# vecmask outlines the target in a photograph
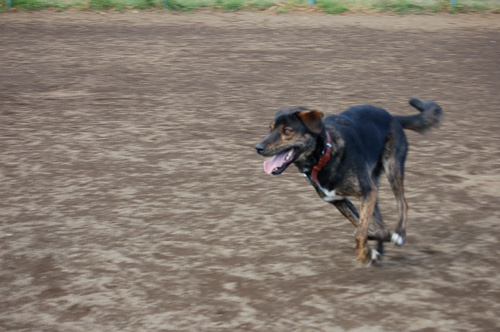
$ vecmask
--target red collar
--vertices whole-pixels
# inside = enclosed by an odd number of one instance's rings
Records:
[[[311,173],[311,177],[313,181],[320,185],[320,184],[317,178],[317,175],[322,169],[329,161],[331,157],[332,147],[332,143],[330,135],[327,130],[325,130],[326,134],[326,140],[325,149],[324,149],[320,158],[317,163],[313,168]]]

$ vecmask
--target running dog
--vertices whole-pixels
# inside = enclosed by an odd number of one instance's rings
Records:
[[[383,242],[391,242],[402,247],[406,239],[407,213],[408,206],[404,196],[404,165],[408,148],[404,129],[413,130],[422,134],[434,127],[438,126],[443,113],[441,107],[433,102],[412,98],[408,102],[421,113],[409,116],[393,116],[383,109],[368,105],[352,107],[338,115],[330,115],[324,118],[321,112],[302,107],[280,109],[270,123],[268,136],[254,147],[259,155],[273,158],[264,162],[264,169],[267,174],[279,175],[292,163],[304,174],[323,200],[332,204],[355,226],[355,246],[357,258],[364,264],[369,265],[383,254]],[[382,173],[386,174],[397,201],[399,219],[394,233],[385,228],[378,208],[377,197],[379,179]],[[352,204],[348,197],[358,197],[361,202],[360,211]],[[366,240],[374,240],[378,242],[377,250],[370,249]],[[369,228],[371,221],[375,227]]]

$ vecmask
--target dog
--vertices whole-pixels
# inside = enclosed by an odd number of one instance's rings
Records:
[[[324,116],[322,112],[302,107],[286,107],[279,110],[269,125],[269,135],[254,147],[259,155],[272,158],[264,162],[265,173],[278,176],[292,164],[306,177],[323,200],[334,205],[355,227],[355,248],[357,257],[363,264],[370,265],[382,256],[384,242],[391,242],[399,246],[404,245],[406,238],[407,216],[408,205],[404,195],[404,169],[408,146],[404,128],[423,133],[439,125],[443,113],[441,107],[435,102],[412,98],[408,102],[421,113],[409,116],[394,116],[383,109],[367,105],[352,107],[337,115]],[[386,174],[397,202],[398,214],[398,221],[394,232],[389,231],[385,226],[380,214],[377,201],[379,179],[382,173]],[[359,212],[348,197],[360,198],[361,203]],[[377,241],[377,249],[370,249],[367,240]],[[375,228],[369,228],[371,222]]]

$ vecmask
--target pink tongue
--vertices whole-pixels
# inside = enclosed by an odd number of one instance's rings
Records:
[[[286,155],[287,155],[289,151],[286,151],[282,153],[277,155],[275,155],[272,159],[264,161],[264,171],[269,174],[271,174],[275,168],[278,168],[282,166],[285,162]]]

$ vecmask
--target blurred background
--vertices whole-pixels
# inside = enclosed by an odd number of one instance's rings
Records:
[[[498,208],[500,116],[500,20],[495,13],[415,15],[352,14],[339,16],[301,11],[277,15],[275,9],[268,13],[204,11],[186,14],[158,11],[18,11],[0,14],[0,260],[0,331],[492,331],[499,328],[499,212]],[[279,177],[268,177],[253,146],[262,139],[276,110],[285,105],[308,106],[330,115],[359,104],[371,104],[401,115],[416,113],[407,103],[410,96],[437,101],[446,113],[442,127],[425,136],[407,132],[410,148],[406,168],[406,194],[410,208],[407,244],[402,248],[387,246],[384,261],[370,268],[362,268],[355,259],[352,226],[332,206],[321,201],[306,180],[292,167]],[[380,192],[383,217],[392,229],[396,223],[394,199],[384,179]]]

